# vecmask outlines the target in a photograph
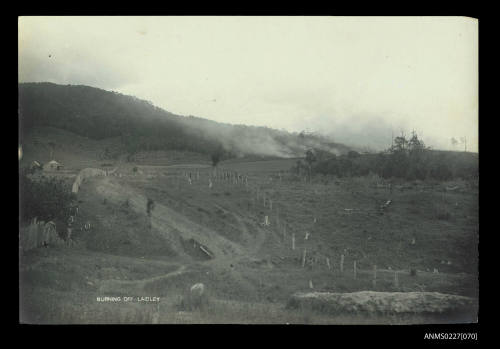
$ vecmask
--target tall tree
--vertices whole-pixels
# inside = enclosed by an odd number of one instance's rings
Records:
[[[51,141],[50,142],[49,140],[48,145],[50,149],[50,160],[54,160],[54,157],[53,156],[56,145],[55,142]]]
[[[317,160],[315,155],[312,150],[308,150],[306,153],[306,155],[305,160],[308,165],[308,168],[309,180],[311,180],[311,176],[312,168],[313,163]]]

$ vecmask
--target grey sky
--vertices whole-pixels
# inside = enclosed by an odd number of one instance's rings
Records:
[[[467,149],[478,151],[478,25],[475,19],[456,17],[20,17],[19,22],[19,82],[46,81],[64,84],[83,84],[137,96],[176,114],[197,116],[228,123],[265,126],[292,131],[306,130],[334,136],[335,140],[348,144],[381,148],[390,145],[391,129],[396,136],[403,129],[408,133],[414,128],[429,146],[441,149],[453,149],[450,138],[467,137]]]

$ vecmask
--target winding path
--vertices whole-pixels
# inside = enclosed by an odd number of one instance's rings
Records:
[[[191,220],[185,216],[164,205],[159,203],[155,203],[155,207],[151,214],[151,223],[152,227],[158,230],[165,238],[173,243],[177,243],[179,234],[185,240],[192,238],[206,246],[215,254],[216,258],[233,258],[246,253],[241,247],[212,230]],[[146,205],[147,199],[145,196],[126,186],[118,184],[109,177],[104,177],[97,185],[96,189],[100,194],[113,201],[121,203],[128,199],[131,208],[139,214],[146,214]]]

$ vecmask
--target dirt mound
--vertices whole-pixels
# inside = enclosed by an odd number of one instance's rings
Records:
[[[456,311],[461,311],[471,309],[475,306],[476,302],[473,298],[434,292],[387,292],[363,291],[362,292],[344,293],[315,292],[307,293],[297,293],[293,295],[288,304],[290,308],[306,307],[329,313],[379,313],[383,314],[392,313],[400,314],[409,313],[413,314],[422,313],[446,313]]]

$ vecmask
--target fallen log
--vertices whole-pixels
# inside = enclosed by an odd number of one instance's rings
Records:
[[[208,257],[213,258],[212,254],[206,250],[203,246],[200,245],[199,247],[201,251],[203,251]]]
[[[392,200],[388,200],[387,202],[380,206],[381,210],[383,210],[387,208],[392,202]]]

